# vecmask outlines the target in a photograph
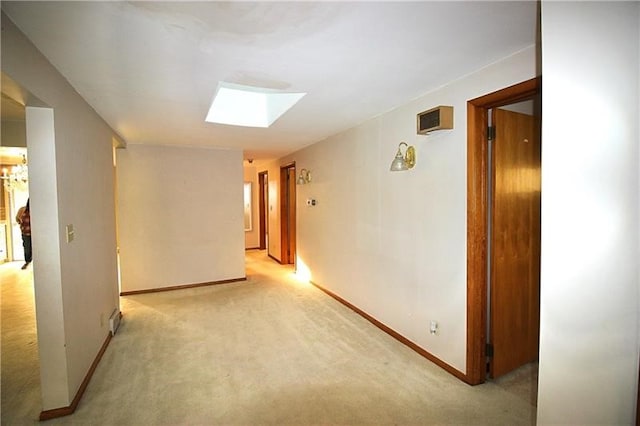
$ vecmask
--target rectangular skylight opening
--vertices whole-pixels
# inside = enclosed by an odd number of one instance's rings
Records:
[[[205,120],[207,122],[240,126],[265,128],[270,126],[288,110],[300,100],[307,93],[288,93],[275,90],[229,83],[220,82],[214,99]]]

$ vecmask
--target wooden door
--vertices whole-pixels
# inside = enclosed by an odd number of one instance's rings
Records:
[[[281,243],[281,264],[294,264],[296,255],[296,186],[295,165],[281,167],[280,195],[281,193],[280,207]]]
[[[259,216],[260,240],[259,247],[262,251],[267,248],[268,236],[268,210],[267,206],[268,200],[268,171],[258,173],[259,181]]]
[[[288,169],[289,174],[288,179],[288,218],[289,222],[288,226],[289,230],[288,237],[289,237],[288,246],[289,247],[287,263],[290,264],[295,264],[296,254],[296,170],[294,166]]]
[[[541,194],[540,167],[541,160],[539,119],[533,116],[495,108],[492,115],[496,133],[492,143],[491,210],[490,297],[490,342],[493,348],[493,356],[490,362],[490,376],[495,378],[537,359],[539,336],[540,228],[540,198]]]

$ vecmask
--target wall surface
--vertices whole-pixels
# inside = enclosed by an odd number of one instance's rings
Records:
[[[307,269],[312,281],[334,292],[461,372],[466,372],[466,104],[468,100],[532,78],[536,76],[536,49],[531,47],[341,134],[311,146],[280,160],[280,165],[296,161],[296,167],[312,170],[312,184],[297,186],[297,204],[298,270]],[[416,135],[416,114],[439,105],[454,106],[454,129],[434,132],[427,136]],[[414,169],[399,173],[388,171],[400,141],[415,145],[418,161]],[[429,333],[430,319],[439,322],[439,332],[435,336]],[[317,206],[306,206],[306,198],[316,198]]]
[[[117,150],[119,240],[121,273],[121,290],[125,292],[211,282],[245,277],[244,258],[243,180],[242,155],[241,151],[161,146],[130,145],[126,149]]]
[[[252,249],[259,248],[260,242],[259,198],[259,185],[256,166],[244,166],[244,182],[247,183],[247,182],[251,183],[252,228],[250,231],[245,231],[245,249]]]
[[[54,408],[67,406],[73,395],[69,385],[68,353],[64,344],[66,338],[65,329],[60,246],[59,217],[57,198],[56,162],[50,160],[55,157],[55,122],[53,109],[27,107],[26,112],[29,141],[29,162],[30,210],[32,229],[32,236],[35,302],[41,378],[44,407]]]
[[[24,120],[15,121],[11,120],[2,120],[0,130],[1,128],[1,138],[2,146],[21,147],[26,147],[26,131],[25,124]]]
[[[108,316],[119,306],[116,261],[114,186],[111,145],[114,133],[6,16],[2,13],[2,72],[50,108],[27,108],[27,145],[29,161],[34,257],[33,261],[43,410],[69,406],[108,334]],[[65,225],[74,225],[75,239],[70,243],[65,242]]]
[[[639,156],[640,2],[565,2],[543,1],[542,8],[543,73],[541,303],[538,424],[635,424],[639,351],[638,304],[639,274]]]

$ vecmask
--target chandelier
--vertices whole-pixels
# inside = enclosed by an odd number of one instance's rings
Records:
[[[2,174],[0,177],[4,182],[6,187],[9,188],[18,186],[22,187],[26,186],[28,179],[28,169],[27,164],[26,155],[22,154],[22,164],[14,165],[9,169],[5,167],[2,168]]]

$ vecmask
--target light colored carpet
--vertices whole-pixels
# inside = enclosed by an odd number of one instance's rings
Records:
[[[384,333],[356,314],[312,286],[298,282],[289,268],[278,265],[261,252],[253,251],[247,254],[248,281],[223,285],[122,297],[123,324],[107,349],[75,413],[71,416],[48,421],[44,424],[119,425],[342,425],[386,424],[525,425],[535,424],[535,407],[526,391],[512,391],[513,384],[488,383],[474,387],[465,384]],[[39,413],[39,399],[33,404],[31,391],[5,403],[5,339],[3,322],[2,424],[32,424]]]
[[[2,425],[14,425],[29,424],[37,422],[41,407],[39,364],[34,304],[33,276],[31,264],[25,271],[20,269],[24,261],[0,264],[0,329],[1,333],[0,348],[0,382],[1,404],[0,417]]]

